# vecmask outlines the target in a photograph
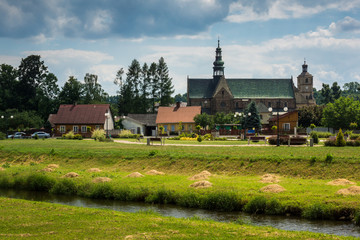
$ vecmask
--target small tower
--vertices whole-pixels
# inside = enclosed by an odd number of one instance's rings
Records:
[[[302,99],[297,99],[297,103],[298,107],[302,105],[311,105],[315,104],[315,100],[313,96],[313,76],[306,70],[308,70],[308,66],[304,60],[304,64],[302,66],[302,72],[297,78],[297,86],[298,92],[301,96]]]
[[[216,82],[218,82],[223,75],[224,77],[224,62],[222,59],[222,51],[220,47],[220,40],[218,40],[218,46],[216,49],[216,56],[215,60],[213,64],[213,77]]]

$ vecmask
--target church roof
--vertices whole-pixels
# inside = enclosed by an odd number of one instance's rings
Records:
[[[262,99],[267,98],[294,98],[294,94],[293,83],[292,79],[226,79],[226,81],[232,94],[234,98],[247,98],[251,99],[262,98]],[[188,78],[188,88],[189,98],[210,98],[212,97],[216,87],[216,85],[212,79],[194,79]]]

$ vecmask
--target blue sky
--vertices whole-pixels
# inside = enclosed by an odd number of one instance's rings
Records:
[[[141,64],[155,62],[161,57],[165,57],[175,88],[175,93],[186,93],[186,77],[211,77],[218,36],[221,41],[226,77],[247,78],[287,78],[293,76],[295,84],[305,58],[309,66],[309,72],[313,74],[315,87],[320,90],[322,83],[332,84],[335,80],[342,86],[345,82],[360,81],[360,0],[218,0],[79,0],[0,0],[0,64],[5,63],[18,67],[21,59],[31,54],[40,54],[49,70],[57,76],[60,88],[71,75],[82,81],[86,73],[98,74],[101,86],[111,95],[115,95],[118,89],[113,83],[117,71],[121,68],[127,69],[133,59],[137,59]]]

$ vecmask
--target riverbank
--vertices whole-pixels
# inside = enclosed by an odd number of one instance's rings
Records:
[[[63,194],[71,194],[93,198],[116,199],[127,201],[138,201],[158,203],[171,203],[187,207],[229,211],[240,210],[257,214],[294,215],[312,219],[353,220],[360,204],[359,195],[344,195],[337,192],[359,184],[360,157],[356,152],[356,147],[335,148],[323,147],[316,148],[268,147],[190,147],[125,145],[117,143],[101,143],[93,141],[54,140],[34,140],[4,141],[0,142],[0,166],[5,166],[0,173],[0,187],[39,190]],[[329,182],[339,178],[346,178],[354,183],[350,185],[330,185]],[[208,181],[212,187],[198,189],[190,186],[199,181]],[[188,179],[206,169],[210,174],[206,179]],[[110,178],[111,182],[99,183],[93,182],[97,177]],[[153,169],[163,172],[165,175],[151,175],[146,173]],[[76,172],[79,176],[75,178],[63,178],[68,172]],[[274,176],[275,180],[266,182],[262,178],[267,174]],[[127,175],[138,171],[144,177],[132,178]],[[57,168],[51,168],[48,164],[58,164]],[[89,171],[97,167],[97,172]],[[263,189],[270,188],[269,192]]]
[[[223,223],[206,220],[201,220],[195,217],[190,219],[178,219],[171,217],[163,217],[151,211],[145,211],[136,213],[127,213],[114,211],[73,207],[47,203],[20,200],[4,198],[0,198],[0,213],[2,221],[0,221],[0,237],[3,239],[18,239],[24,237],[28,239],[139,239],[357,239],[352,237],[344,237],[315,233],[307,232],[285,231],[269,227],[259,227],[246,225],[240,222],[234,223]]]

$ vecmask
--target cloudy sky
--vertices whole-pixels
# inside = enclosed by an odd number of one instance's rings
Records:
[[[322,83],[332,84],[335,80],[342,86],[345,82],[360,81],[360,0],[205,0],[38,0],[0,0],[0,64],[5,63],[18,67],[21,59],[31,54],[40,55],[51,72],[57,76],[60,88],[71,75],[82,81],[86,73],[98,74],[101,86],[111,95],[116,95],[117,88],[113,83],[117,70],[121,68],[127,69],[133,59],[137,59],[141,64],[155,62],[162,56],[168,65],[175,89],[175,93],[186,93],[186,77],[211,77],[217,39],[221,40],[226,77],[248,78],[285,78],[293,76],[295,81],[301,70],[305,58],[309,66],[309,72],[314,75],[315,88],[320,89]]]

